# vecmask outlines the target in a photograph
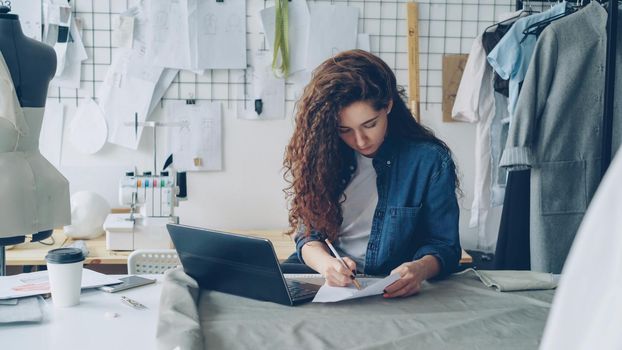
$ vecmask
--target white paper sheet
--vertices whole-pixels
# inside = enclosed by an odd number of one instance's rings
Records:
[[[73,118],[70,123],[69,132],[69,140],[76,150],[84,154],[93,154],[99,151],[105,145],[108,134],[107,124],[99,107],[91,98],[85,98],[80,104]]]
[[[20,24],[23,32],[25,35],[33,39],[40,41],[42,40],[42,0],[13,0],[11,3],[11,13],[19,15]]]
[[[149,17],[156,20],[150,20],[147,44],[147,55],[153,59],[154,63],[165,67],[191,70],[216,69],[246,69],[246,2],[242,0],[226,1],[222,2],[193,0],[181,0],[174,2],[149,1],[148,8]]]
[[[285,80],[281,78],[277,78],[274,74],[271,67],[272,53],[269,51],[260,51],[254,53],[252,61],[252,68],[246,70],[247,80],[251,80],[251,85],[250,89],[252,93],[245,97],[249,101],[247,108],[238,114],[239,119],[259,120],[280,119],[285,119]],[[261,113],[258,114],[255,108],[255,101],[261,101]]]
[[[149,108],[149,116],[151,114],[164,95],[174,79],[177,75],[179,71],[178,69],[167,68],[163,70],[163,71],[155,86]]]
[[[148,23],[146,47],[147,51],[147,56],[152,58],[154,64],[171,68],[190,69],[193,67],[191,57],[191,45],[189,35],[189,4],[192,3],[196,4],[196,0],[181,0],[179,1],[150,1],[144,3],[148,18],[150,19]]]
[[[146,17],[147,11],[143,9],[133,8],[128,10],[127,14],[137,14],[134,23],[134,31],[132,49],[121,48],[117,50],[107,74],[99,90],[98,101],[107,122],[109,130],[108,141],[115,144],[132,149],[137,149],[142,135],[143,127],[135,128],[124,123],[134,123],[136,113],[138,114],[137,122],[145,122],[168,87],[175,76],[177,71],[169,71],[165,72],[163,67],[154,64],[153,59],[146,55],[146,43],[150,19]]]
[[[358,22],[359,15],[358,8],[339,5],[317,4],[312,4],[309,6],[310,16],[310,21],[306,68],[311,71],[325,60],[340,52],[356,48],[357,44]]]
[[[357,289],[352,285],[345,287],[335,287],[324,284],[320,289],[313,300],[313,302],[335,302],[345,300],[365,297],[375,295],[383,294],[383,290],[388,286],[399,279],[401,275],[397,274],[392,274],[382,279],[374,278],[357,278],[362,287],[361,291]]]
[[[290,58],[290,65],[289,72],[292,73],[302,70],[306,68],[307,45],[308,41],[310,16],[306,1],[304,0],[292,0],[288,5],[288,27]],[[260,16],[265,35],[268,44],[268,48],[271,52],[274,48],[275,28],[275,22],[276,8],[273,6],[260,11]]]
[[[247,69],[246,52],[246,0],[230,0],[221,2],[213,1],[198,1],[198,18],[196,18],[196,31],[191,31],[190,39],[193,40],[193,33],[196,33],[197,61],[197,69]]]
[[[81,35],[82,21],[78,18],[72,17],[70,29],[71,38],[67,46],[65,61],[65,66],[60,75],[55,76],[50,85],[58,87],[80,89],[81,71],[82,62],[88,59],[87,53],[82,40]]]
[[[39,148],[42,155],[53,165],[58,168],[61,162],[64,118],[64,105],[57,100],[47,100],[39,140]]]
[[[119,49],[100,88],[98,99],[99,103],[109,127],[108,141],[115,144],[132,149],[137,149],[142,135],[143,127],[136,128],[124,124],[135,121],[135,112],[138,116],[137,121],[142,122],[146,121],[151,103],[154,89],[163,68],[151,65],[146,59],[135,54],[133,50]],[[134,71],[129,67],[141,67],[139,71]],[[147,80],[143,78],[152,79],[156,80]]]
[[[359,33],[357,36],[357,49],[359,49],[364,50],[369,52],[371,51],[371,47],[370,36],[368,33]]]
[[[125,48],[132,49],[134,28],[135,17],[131,11],[130,12],[126,11],[118,16],[113,26],[112,31],[111,42],[112,46]]]
[[[24,273],[5,277],[0,275],[0,299],[4,299],[19,298],[29,296],[46,294],[50,293],[48,277],[48,270],[28,273]],[[81,284],[82,289],[91,288],[122,282],[117,279],[89,269],[83,269]]]
[[[222,170],[222,107],[220,103],[213,103],[202,101],[196,101],[196,104],[188,104],[184,101],[169,101],[166,106],[168,121],[174,123],[179,123],[180,126],[169,127],[168,141],[169,145],[169,150],[173,155],[174,166],[179,171],[207,171]]]

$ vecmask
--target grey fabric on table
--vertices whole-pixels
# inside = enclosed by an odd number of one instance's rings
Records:
[[[0,304],[0,324],[5,323],[30,322],[41,322],[43,318],[43,313],[41,303],[42,298],[39,296],[34,296],[32,297],[20,298],[12,302],[12,304],[4,303]]]
[[[495,349],[537,349],[553,297],[553,290],[500,293],[485,287],[474,274],[455,275],[445,280],[425,284],[420,295],[402,299],[384,299],[379,296],[328,304],[310,303],[295,307],[291,307],[248,299],[211,291],[197,292],[196,283],[180,270],[173,270],[167,278],[163,290],[158,330],[159,349],[230,349],[311,349],[334,348],[377,349],[443,349],[456,348]]]
[[[555,275],[550,273],[537,272],[533,271],[511,270],[500,271],[498,270],[481,270],[467,269],[459,274],[466,274],[470,273],[475,275],[487,286],[495,289],[500,292],[504,292],[530,290],[556,289],[559,281],[559,275]]]
[[[198,311],[196,307],[199,295],[199,290],[197,282],[183,272],[182,268],[166,271],[161,295],[156,338],[157,338],[159,349],[174,349],[178,346],[178,350],[189,349],[203,349],[203,339],[200,328]]]

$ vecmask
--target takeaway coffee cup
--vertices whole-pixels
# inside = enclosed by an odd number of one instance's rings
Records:
[[[82,250],[75,248],[57,248],[49,251],[46,257],[49,280],[53,303],[57,307],[67,307],[77,305],[80,297],[82,272],[84,257]]]

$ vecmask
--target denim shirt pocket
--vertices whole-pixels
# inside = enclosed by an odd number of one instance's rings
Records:
[[[389,251],[392,259],[398,258],[411,257],[414,253],[413,249],[414,249],[416,238],[415,232],[420,216],[422,205],[411,207],[389,207],[387,211],[388,217],[388,233],[390,244]]]

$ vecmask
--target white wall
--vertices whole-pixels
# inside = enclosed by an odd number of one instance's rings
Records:
[[[282,177],[282,156],[293,128],[292,113],[293,106],[292,89],[288,84],[288,111],[284,120],[259,121],[237,120],[235,107],[224,103],[223,130],[223,172],[188,173],[188,199],[180,204],[176,212],[185,224],[225,229],[268,229],[287,227],[287,213],[283,190],[286,184]],[[467,53],[475,33],[492,22],[492,17],[506,8],[491,5],[455,4],[426,4],[422,1],[420,16],[435,19],[421,22],[421,63],[423,100],[433,104],[422,104],[422,122],[433,129],[452,149],[460,174],[461,185],[464,196],[460,198],[461,216],[461,239],[465,248],[476,248],[477,233],[467,227],[473,189],[474,125],[442,122],[440,99],[441,62],[443,53]],[[144,134],[138,151],[132,151],[110,144],[97,154],[89,156],[81,155],[65,143],[63,148],[61,170],[70,181],[72,193],[87,189],[103,194],[113,207],[117,206],[117,182],[124,172],[137,166],[139,171],[152,170],[152,135],[148,129]],[[383,52],[380,56],[392,66],[397,66],[398,83],[407,85],[405,15],[394,2],[383,4],[375,0],[349,3],[361,9],[362,18],[358,26],[372,35],[372,52]],[[248,0],[249,49],[256,49],[264,36],[257,31],[256,11],[264,6],[264,2]],[[76,96],[83,97],[83,92],[56,90],[50,96],[59,98],[67,105],[65,133],[75,110]],[[86,91],[95,91],[105,72],[101,65],[95,65],[91,75],[92,58],[83,67],[86,79],[94,79],[83,84]],[[86,25],[108,26],[110,22],[99,17],[89,21],[90,0],[77,1],[78,15],[87,18]],[[161,129],[158,133],[158,166],[162,166],[166,153],[166,132]],[[168,98],[185,98],[184,89],[194,90],[193,85],[174,87],[166,94]],[[226,85],[214,90],[215,95],[235,97]],[[111,0],[110,10],[121,11],[126,2],[119,0]],[[180,75],[179,81],[197,82],[193,74],[186,72]],[[445,40],[441,31],[449,34],[449,27],[462,29],[450,39]],[[152,119],[164,120],[163,109],[159,105]],[[97,46],[97,36],[86,35],[87,44]],[[214,77],[232,78],[224,71],[214,71]],[[111,50],[99,49],[88,52],[109,54]],[[475,23],[468,13],[479,17]],[[379,16],[393,21],[378,21]],[[497,0],[508,8],[508,2]],[[98,2],[98,6],[105,6],[106,2]],[[440,18],[447,14],[448,20]],[[398,53],[386,53],[392,50]]]

